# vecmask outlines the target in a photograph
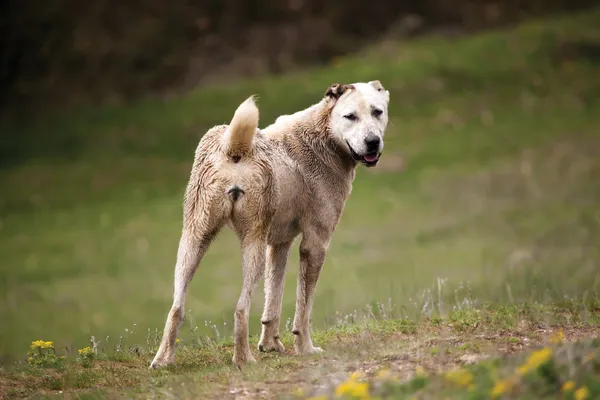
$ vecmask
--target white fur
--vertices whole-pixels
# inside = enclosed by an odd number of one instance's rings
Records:
[[[368,153],[365,142],[368,135],[373,134],[380,138],[380,145],[377,152],[382,153],[384,144],[383,140],[388,121],[389,91],[379,90],[370,82],[368,83],[356,83],[352,85],[355,89],[343,94],[337,101],[336,105],[332,112],[330,125],[333,133],[344,145],[349,145],[356,154],[363,156]],[[343,116],[354,113],[358,120],[352,121]],[[379,109],[383,112],[378,118],[372,114],[375,108]]]

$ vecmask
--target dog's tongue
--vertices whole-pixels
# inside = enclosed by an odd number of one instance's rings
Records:
[[[368,162],[372,162],[376,160],[377,158],[377,154],[375,153],[371,153],[364,156],[363,157],[364,160]]]

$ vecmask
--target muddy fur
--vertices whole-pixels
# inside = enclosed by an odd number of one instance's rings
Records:
[[[279,117],[275,123],[262,130],[258,129],[259,113],[252,96],[238,107],[230,124],[212,127],[201,139],[197,149],[185,196],[183,226],[176,262],[173,305],[168,315],[162,341],[151,368],[174,363],[174,345],[183,319],[186,290],[205,252],[221,228],[226,225],[235,231],[241,243],[243,285],[234,316],[234,363],[239,366],[254,361],[248,342],[248,317],[253,289],[261,278],[265,276],[265,305],[262,317],[261,351],[284,351],[279,335],[285,269],[292,241],[301,233],[300,258],[295,316],[293,326],[295,351],[299,354],[321,352],[320,348],[313,346],[310,336],[310,318],[314,292],[332,234],[341,216],[347,198],[350,193],[357,165],[375,166],[383,149],[383,137],[387,124],[387,109],[389,94],[378,81],[348,85],[331,84],[321,102],[294,114]]]

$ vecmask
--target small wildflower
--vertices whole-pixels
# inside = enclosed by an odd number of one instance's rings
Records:
[[[28,356],[27,360],[28,364],[41,367],[49,367],[58,366],[62,362],[64,358],[57,355],[55,351],[53,341],[48,341],[38,340],[31,343],[30,348],[28,352]]]
[[[554,332],[549,341],[550,341],[551,344],[557,345],[561,344],[564,340],[565,336],[563,331],[561,328],[561,330]]]
[[[562,385],[561,391],[564,392],[568,392],[572,391],[575,387],[575,382],[571,380],[567,381]]]
[[[580,387],[582,388],[577,389],[574,393],[574,399],[577,400],[584,400],[589,398],[590,394],[589,389],[585,386]]]
[[[513,384],[510,380],[501,380],[497,382],[496,382],[492,389],[490,391],[490,396],[493,398],[497,398],[501,396],[511,389]]]
[[[357,381],[357,379],[363,375],[359,372],[354,372],[348,380],[342,383],[337,387],[335,392],[336,396],[341,397],[347,395],[358,398],[363,399],[369,399],[369,384]]]
[[[79,349],[78,352],[77,361],[84,367],[89,368],[92,364],[95,358],[96,354],[93,348],[89,347],[84,347],[86,348]]]
[[[53,342],[51,341],[47,341],[40,340],[32,342],[31,347],[31,349],[39,348],[42,349],[48,349],[53,348]]]
[[[552,351],[551,349],[547,347],[533,353],[530,357],[528,361],[531,366],[535,368],[536,368],[550,360],[552,355]]]
[[[457,370],[448,372],[445,376],[447,380],[459,386],[463,387],[467,387],[472,384],[473,376],[469,371],[462,369]]]
[[[181,342],[181,341],[178,337],[175,342],[177,344]]]
[[[88,347],[86,347],[78,350],[78,354],[82,356],[87,356],[89,354],[93,353],[93,352],[92,348]]]
[[[521,366],[517,369],[517,373],[522,376],[526,375],[530,372],[535,370],[546,363],[551,360],[552,354],[552,350],[547,347],[543,348],[543,349],[533,352],[529,357],[523,366]]]

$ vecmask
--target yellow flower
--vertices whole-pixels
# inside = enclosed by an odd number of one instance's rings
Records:
[[[181,341],[178,337],[175,342],[177,344],[181,342]]]
[[[490,395],[492,398],[496,398],[501,396],[512,388],[513,383],[509,380],[501,380],[497,382],[496,383],[490,391]]]
[[[532,371],[535,370],[550,360],[552,356],[552,350],[547,347],[542,349],[534,352],[530,355],[525,364],[517,369],[517,373],[522,376],[527,374]]]
[[[36,341],[32,342],[31,347],[31,349],[39,348],[42,349],[53,348],[53,343],[52,341],[48,341],[48,342],[41,340]]]
[[[467,370],[460,369],[458,370],[448,372],[445,376],[447,380],[459,386],[463,387],[467,387],[472,384],[473,375]]]
[[[562,343],[564,340],[564,333],[561,328],[561,330],[554,332],[552,336],[550,338],[550,343],[553,344],[557,345]]]
[[[567,381],[562,385],[562,386],[561,390],[564,392],[572,391],[575,387],[575,382],[574,382],[571,380]]]
[[[358,382],[355,378],[355,374],[354,374],[345,382],[344,382],[337,387],[335,392],[336,396],[341,397],[345,395],[348,395],[352,397],[357,397],[361,399],[369,399],[369,383],[364,383]]]
[[[85,355],[93,353],[93,352],[92,348],[88,347],[84,347],[86,348],[79,349],[78,352],[79,355]]]
[[[582,387],[575,391],[574,396],[575,400],[583,400],[588,399],[590,394],[589,389],[585,386]]]
[[[542,349],[533,353],[529,358],[528,363],[532,368],[536,368],[550,360],[552,355],[552,350],[546,347]]]

